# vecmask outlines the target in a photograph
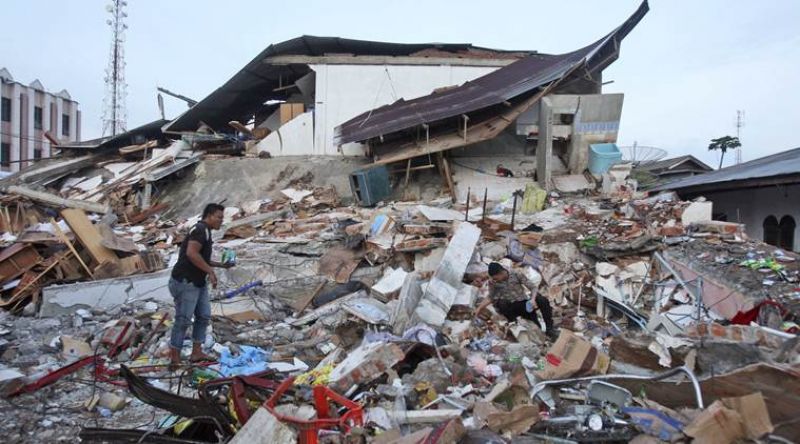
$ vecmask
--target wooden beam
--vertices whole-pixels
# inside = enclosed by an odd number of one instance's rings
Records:
[[[82,210],[94,213],[103,214],[107,213],[109,210],[108,206],[102,204],[80,200],[66,199],[60,197],[46,192],[42,192],[19,186],[13,185],[7,187],[3,190],[7,193],[22,196],[49,206]]]
[[[76,237],[84,247],[97,265],[101,265],[107,262],[116,263],[120,260],[113,251],[102,245],[102,236],[85,214],[84,212],[78,209],[66,209],[61,211],[61,216],[71,228]]]
[[[94,275],[90,269],[77,252],[74,247],[60,227],[55,220],[51,218],[51,223],[54,228],[54,230],[59,238],[68,248],[77,259],[80,263],[91,279],[94,280]]]

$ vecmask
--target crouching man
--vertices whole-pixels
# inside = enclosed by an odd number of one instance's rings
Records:
[[[534,322],[541,330],[541,325],[536,314],[540,312],[544,320],[547,336],[553,339],[557,336],[553,325],[552,310],[549,300],[538,293],[536,288],[530,282],[522,270],[514,269],[510,272],[497,262],[489,263],[488,270],[491,285],[489,298],[480,304],[476,311],[476,316],[491,303],[497,311],[513,323],[520,316]]]

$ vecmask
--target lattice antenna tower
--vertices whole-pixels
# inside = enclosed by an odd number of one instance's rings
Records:
[[[736,113],[737,114],[736,121],[736,136],[741,142],[740,135],[741,130],[745,125],[745,110],[737,110]],[[738,147],[740,148],[736,148],[736,154],[735,163],[738,164],[742,163],[742,152],[741,154],[742,147]]]
[[[113,136],[126,132],[127,111],[126,107],[127,85],[125,81],[125,67],[124,46],[127,14],[124,10],[127,5],[126,0],[112,0],[105,8],[111,17],[105,22],[111,27],[112,37],[108,65],[105,72],[105,90],[103,117],[103,136]]]

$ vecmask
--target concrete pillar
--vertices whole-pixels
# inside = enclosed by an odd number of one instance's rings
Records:
[[[551,103],[549,97],[543,97],[539,102],[539,131],[536,150],[537,170],[537,179],[541,187],[549,192],[551,187],[552,163],[552,130],[553,120],[552,116]]]
[[[70,117],[69,140],[74,142],[78,141],[77,122],[78,118],[77,113],[77,102],[70,102],[70,111],[69,113]]]
[[[43,116],[42,135],[41,137],[42,141],[42,157],[51,157],[51,150],[50,143],[44,135],[45,132],[50,131],[51,127],[51,111],[50,107],[51,101],[51,95],[47,93],[43,94],[42,112]]]
[[[36,90],[28,86],[27,91],[25,105],[28,107],[25,112],[28,117],[25,127],[25,137],[22,138],[22,145],[26,148],[21,152],[23,160],[33,159],[33,149],[36,137],[36,131],[33,127],[33,109],[36,105]],[[27,166],[31,164],[30,162],[25,162],[19,167]]]
[[[19,162],[17,162],[20,158],[22,128],[21,127],[21,99],[20,101],[21,88],[19,84],[14,83],[12,87],[11,100],[11,122],[10,131],[12,135],[9,140],[10,144],[10,158],[11,162],[9,170],[14,172],[19,171]]]
[[[62,132],[62,123],[63,103],[63,99],[60,97],[56,97],[56,119],[55,132],[54,136],[57,140],[61,141],[63,139]]]

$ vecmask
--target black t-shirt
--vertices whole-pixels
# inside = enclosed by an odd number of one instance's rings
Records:
[[[177,262],[173,269],[171,276],[177,280],[185,280],[199,287],[206,286],[206,273],[195,266],[189,259],[186,254],[189,241],[195,240],[201,244],[200,254],[205,261],[210,264],[212,249],[212,244],[211,231],[205,223],[200,220],[190,231],[186,238],[180,246],[179,257]]]

